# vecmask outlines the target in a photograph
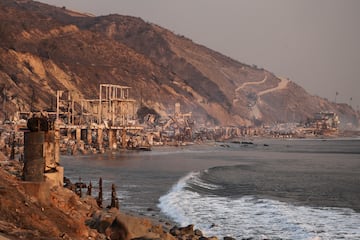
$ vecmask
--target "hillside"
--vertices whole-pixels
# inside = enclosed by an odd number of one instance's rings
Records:
[[[71,90],[80,98],[96,98],[99,93],[99,83],[107,83],[131,86],[131,97],[137,100],[138,106],[143,105],[153,109],[163,116],[174,111],[174,104],[180,101],[183,112],[192,112],[197,123],[206,123],[210,125],[250,125],[275,122],[304,121],[316,112],[331,111],[338,113],[343,124],[350,122],[357,125],[359,116],[350,106],[331,103],[325,99],[311,95],[293,81],[276,76],[269,71],[239,62],[198,44],[182,36],[175,35],[169,30],[134,17],[114,15],[96,17],[31,1],[2,0],[0,4],[0,93],[2,119],[12,116],[17,111],[22,111],[50,109],[55,110],[56,90]]]

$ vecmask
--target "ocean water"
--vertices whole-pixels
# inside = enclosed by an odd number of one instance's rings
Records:
[[[178,148],[165,147],[157,148],[150,152],[115,152],[102,155],[82,156],[62,156],[61,163],[65,168],[65,175],[75,181],[81,177],[82,181],[90,182],[96,187],[99,176],[103,178],[106,202],[110,197],[111,183],[116,184],[121,209],[159,218],[168,219],[181,226],[193,224],[209,236],[261,239],[360,239],[360,139],[343,139],[321,140],[254,140],[252,144],[230,143],[216,143]]]

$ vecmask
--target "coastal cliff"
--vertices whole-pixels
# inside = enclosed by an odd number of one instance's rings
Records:
[[[3,0],[0,5],[0,100],[3,106],[0,112],[1,118],[13,120],[16,112],[41,111],[40,110],[54,111],[56,104],[56,91],[71,91],[77,99],[95,99],[99,94],[99,84],[104,83],[128,86],[132,88],[131,95],[137,102],[137,107],[145,106],[162,116],[166,116],[176,103],[180,103],[184,112],[192,112],[194,118],[198,124],[229,126],[250,126],[280,122],[304,122],[316,112],[330,111],[339,115],[342,126],[358,126],[359,115],[349,104],[337,104],[320,97],[311,95],[296,83],[296,79],[289,79],[274,75],[270,70],[237,61],[196,43],[186,37],[177,35],[166,29],[138,18],[128,16],[112,15],[98,17],[74,12],[65,8],[59,8],[33,1]],[[77,103],[75,110],[80,111],[81,106]]]

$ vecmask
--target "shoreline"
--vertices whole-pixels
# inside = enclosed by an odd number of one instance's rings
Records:
[[[172,222],[168,222],[167,220],[159,218],[157,218],[157,216],[153,214],[151,210],[148,211],[149,215],[154,215],[152,216],[148,216],[145,214],[143,215],[138,213],[134,211],[127,211],[121,210],[121,206],[120,209],[120,213],[124,214],[125,216],[123,217],[136,218],[132,220],[134,221],[134,222],[143,224],[147,226],[148,226],[147,231],[151,228],[155,233],[153,234],[161,234],[159,233],[166,231],[168,234],[171,229],[171,228],[175,226]],[[19,202],[19,206],[22,208],[16,208],[18,207],[14,204],[11,210],[16,212],[14,213],[22,213],[23,209],[27,209],[31,205],[36,205],[30,207],[34,207],[38,212],[39,210],[39,206],[41,206],[41,203],[37,200],[30,196],[25,196],[25,198],[22,194],[22,199],[31,199],[32,203],[29,203],[28,200],[24,200]],[[46,212],[50,210],[49,209],[48,207],[40,207],[40,210],[39,219],[43,218],[47,218],[46,217]],[[66,209],[67,213],[67,217],[69,217],[69,215],[74,214],[73,210],[68,210],[72,208],[66,205],[69,203],[65,203],[62,207]],[[10,193],[10,188],[0,185],[0,192],[3,193]],[[90,228],[89,230],[85,230],[89,232],[89,233],[86,239],[97,239],[95,238],[90,238],[88,237],[95,236],[95,234]],[[20,189],[22,184],[23,183],[13,181],[9,181],[11,182],[10,186],[20,186]],[[0,234],[2,231],[2,233],[6,232],[4,225],[1,225],[1,221],[5,221],[0,219]],[[7,160],[7,163],[11,165],[19,161],[15,160]],[[81,218],[86,219],[88,212],[84,211],[81,216]],[[70,199],[72,199],[76,202],[77,197],[70,197],[74,195],[73,194],[66,196]],[[62,198],[58,197],[57,198],[57,203],[62,202],[60,201],[64,202],[64,199],[60,200],[58,200]],[[166,238],[159,238],[162,239],[167,239],[171,238],[170,235],[166,235]],[[42,209],[42,208],[46,209],[45,210],[43,214],[45,214],[45,215],[41,215]],[[213,146],[214,141],[210,144],[205,144],[208,146]],[[9,169],[10,172],[13,173],[16,171],[13,169]],[[169,148],[176,149],[177,147],[172,146]],[[55,195],[51,195],[56,198],[56,194],[57,193],[51,193]],[[83,225],[79,224],[80,228],[80,229],[84,227]],[[24,232],[19,232],[22,234],[31,234]],[[0,163],[2,167],[4,166],[3,162],[0,162]],[[93,200],[86,199],[90,202],[94,200],[94,197]],[[85,205],[78,205],[86,208]],[[78,234],[75,229],[75,233],[71,233],[74,234]],[[31,212],[30,211],[30,215],[35,213]],[[91,203],[87,208],[91,207]],[[108,211],[108,208],[103,210]],[[254,139],[256,141],[261,139]],[[59,239],[65,239],[60,237],[59,237]],[[37,238],[40,239],[46,239],[44,238]],[[81,238],[74,238],[77,239],[83,239]],[[25,207],[21,206],[25,204]],[[64,209],[60,210],[64,212]],[[7,214],[11,214],[8,211]],[[149,225],[149,222],[151,222],[151,225]],[[74,232],[74,229],[70,230]],[[8,238],[11,239],[16,239],[14,238]],[[164,147],[160,147],[158,148],[162,148]],[[4,188],[5,187],[5,190],[3,190]],[[5,205],[1,206],[4,207]],[[81,199],[78,200],[81,201]],[[73,207],[77,205],[72,206]],[[321,140],[323,139],[318,139]],[[2,168],[1,171],[3,170]],[[15,177],[10,177],[13,178]],[[21,235],[16,235],[19,236]]]
[[[30,183],[44,186],[45,192],[28,193],[28,182],[20,181],[21,171],[21,166],[19,162],[15,160],[8,160],[1,153],[0,166],[0,192],[2,196],[0,199],[0,240],[27,239],[88,239],[150,239],[173,240],[184,238],[196,240],[200,238],[203,239],[218,239],[215,237],[208,238],[202,235],[201,231],[193,228],[193,226],[178,227],[173,223],[154,217],[144,216],[131,211],[124,211],[113,208],[99,208],[94,197],[89,196],[79,197],[72,191],[63,187],[48,188],[46,182],[42,183]],[[46,197],[39,197],[39,194]]]

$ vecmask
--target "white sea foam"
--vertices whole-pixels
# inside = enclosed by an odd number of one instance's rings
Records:
[[[360,239],[360,214],[350,209],[340,208],[319,208],[300,206],[296,206],[286,203],[278,201],[266,199],[260,199],[250,196],[234,199],[224,197],[208,196],[201,195],[186,188],[188,182],[193,181],[197,177],[199,173],[190,173],[178,181],[167,194],[160,198],[159,208],[176,222],[182,226],[195,223],[195,227],[201,229],[208,236],[214,235],[219,237],[228,236],[234,237],[238,239],[245,238],[262,239],[266,238],[271,239],[295,239],[302,240],[319,239],[323,240],[332,239]]]

